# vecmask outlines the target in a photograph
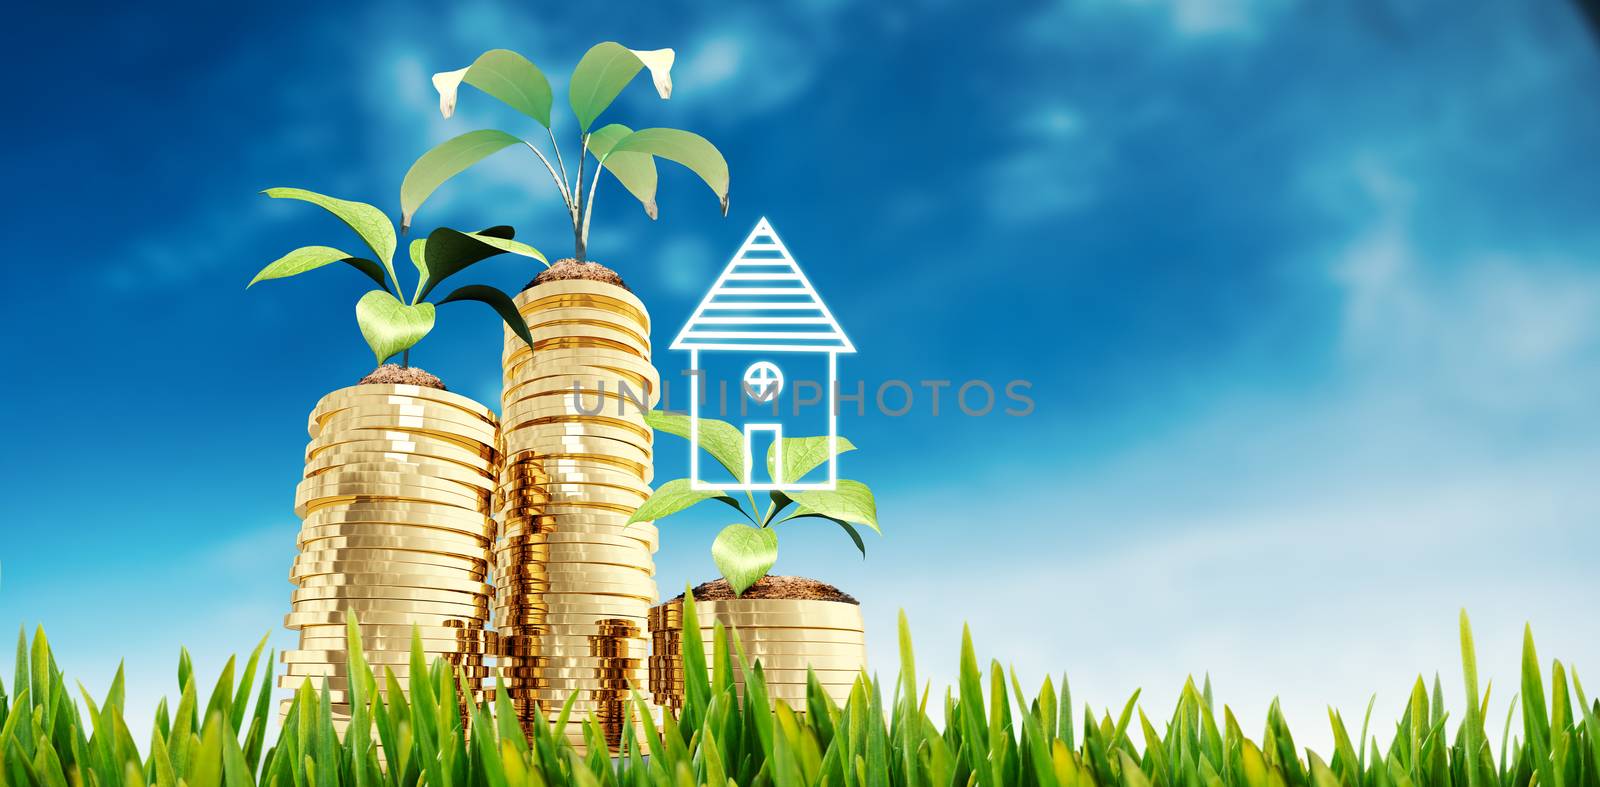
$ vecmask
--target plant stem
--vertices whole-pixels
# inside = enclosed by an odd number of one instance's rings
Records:
[[[582,134],[576,189],[573,200],[576,207],[574,214],[574,236],[575,252],[574,259],[580,263],[584,261],[586,254],[586,215],[583,209],[583,185],[585,169],[587,162],[587,155],[589,134]]]
[[[564,182],[569,178],[568,173],[566,169],[560,148],[552,129],[547,126],[547,132],[561,172],[561,177]]]
[[[544,154],[524,139],[524,144],[535,154],[544,165],[557,186],[560,193],[576,222],[575,202],[569,190],[569,186],[557,172],[555,168]]]
[[[402,354],[402,368],[409,368],[409,348],[404,350]]]

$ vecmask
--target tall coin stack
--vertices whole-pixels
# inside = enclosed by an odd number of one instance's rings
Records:
[[[406,685],[413,627],[417,627],[429,664],[439,657],[476,680],[487,673],[483,658],[495,645],[487,626],[491,588],[486,581],[495,523],[488,514],[498,471],[494,413],[464,396],[419,386],[365,384],[325,395],[310,415],[304,477],[296,490],[295,513],[303,519],[298,538],[300,551],[289,577],[296,588],[285,626],[300,631],[300,649],[284,652],[280,687],[298,689],[307,679],[319,690],[326,684],[341,733],[349,712],[345,616],[348,610],[357,614],[364,653],[380,682],[387,667]]]
[[[653,523],[627,524],[629,517],[650,496],[652,433],[642,416],[658,400],[659,378],[650,363],[649,318],[642,302],[620,286],[590,281],[568,280],[538,284],[515,299],[535,341],[532,350],[507,328],[505,340],[501,446],[505,458],[497,502],[502,528],[494,547],[496,624],[501,642],[496,663],[526,729],[538,712],[553,720],[570,695],[577,693],[567,737],[582,746],[582,721],[592,715],[600,721],[611,749],[618,747],[631,710],[630,689],[648,692],[646,614],[656,598],[653,558],[659,536]]]
[[[760,662],[770,699],[784,701],[792,708],[804,707],[809,670],[814,671],[825,692],[837,705],[844,706],[855,680],[866,665],[864,625],[859,605],[853,602],[794,599],[747,598],[720,600],[696,600],[694,605],[708,669],[717,669],[713,656],[714,626],[720,621],[731,637],[736,634],[748,659]],[[654,648],[650,663],[651,689],[658,703],[673,709],[681,708],[684,694],[682,651],[683,600],[678,598],[651,609],[649,622]],[[745,677],[735,655],[734,683],[742,696]]]

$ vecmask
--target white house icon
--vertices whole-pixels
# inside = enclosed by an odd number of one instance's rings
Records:
[[[691,486],[696,489],[755,490],[835,489],[837,482],[837,355],[856,350],[767,220],[762,218],[735,254],[669,348],[690,351]],[[830,447],[826,482],[772,477],[764,482],[756,477],[763,463],[752,467],[758,434],[770,438],[775,457],[774,467],[783,468],[781,422],[743,423],[744,474],[731,482],[707,482],[702,478],[700,460],[701,400],[713,377],[707,367],[714,360],[744,371],[737,375],[739,395],[775,414],[786,391],[793,397],[801,384],[788,384],[783,366],[794,367],[826,357],[825,398]],[[741,413],[749,402],[741,401]]]

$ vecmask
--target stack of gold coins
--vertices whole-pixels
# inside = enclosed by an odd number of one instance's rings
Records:
[[[611,747],[617,747],[629,712],[630,689],[647,692],[647,612],[656,599],[653,558],[659,540],[653,523],[628,524],[629,516],[649,497],[652,474],[651,433],[643,414],[658,400],[659,376],[650,364],[649,319],[642,303],[622,287],[602,282],[569,280],[540,283],[515,299],[535,341],[531,349],[507,328],[504,357],[501,445],[505,457],[497,501],[502,527],[493,551],[497,592],[494,611],[502,646],[495,663],[526,728],[538,712],[553,720],[570,695],[578,693],[567,737],[582,744],[582,721],[592,715],[601,722]]]
[[[415,386],[364,384],[329,393],[310,414],[304,478],[297,489],[295,511],[302,519],[298,555],[289,577],[296,586],[285,625],[300,632],[300,648],[282,653],[285,670],[278,685],[295,690],[308,680],[319,690],[326,685],[340,729],[349,712],[346,613],[355,612],[365,657],[383,687],[386,668],[407,686],[414,626],[429,664],[440,657],[475,681],[487,673],[483,657],[497,644],[487,628],[491,588],[488,584],[489,546],[496,532],[489,508],[499,469],[495,446],[497,425],[493,412],[468,398],[438,389]]]
[[[750,663],[760,662],[769,697],[799,709],[805,703],[809,671],[814,672],[823,689],[834,702],[842,706],[866,662],[864,624],[858,603],[801,599],[746,598],[725,600],[696,600],[694,605],[707,665],[714,672],[714,627],[719,621],[732,637],[736,634]],[[658,703],[672,709],[681,708],[683,700],[682,601],[680,597],[651,609],[649,624],[654,648],[650,663],[651,689]],[[735,664],[734,681],[742,696],[745,677],[730,643]]]

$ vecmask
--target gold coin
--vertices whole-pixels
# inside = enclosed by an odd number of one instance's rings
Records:
[[[331,486],[347,489],[356,494],[378,494],[379,492],[365,490],[369,486],[378,488],[397,487],[413,487],[425,489],[434,489],[475,498],[484,497],[491,488],[475,486],[466,482],[443,477],[406,472],[403,467],[397,466],[372,470],[329,470],[301,480],[300,486]]]
[[[575,502],[570,500],[562,503],[549,503],[537,506],[527,506],[514,503],[503,507],[497,512],[500,516],[511,519],[534,515],[546,516],[556,514],[552,509],[558,507],[566,510],[587,513],[609,513],[630,516],[637,510],[638,506],[619,502]]]
[[[348,682],[347,678],[316,675],[300,675],[286,674],[280,676],[278,683],[279,688],[298,690],[306,682],[310,682],[314,692],[320,696],[323,685],[327,685],[330,702],[349,703]],[[378,685],[373,693],[382,696],[387,696],[387,689],[383,685],[384,681],[376,681]],[[469,680],[481,678],[481,676],[470,672],[467,676]],[[402,679],[400,673],[396,670],[396,677]]]
[[[546,623],[553,627],[563,627],[563,631],[568,626],[587,626],[600,625],[599,621],[605,620],[626,619],[635,623],[642,629],[643,625],[643,617],[613,614],[603,614],[558,613],[552,612],[547,616]]]
[[[619,415],[612,411],[593,413],[570,412],[549,408],[537,410],[518,405],[508,411],[505,428],[507,449],[528,450],[513,438],[525,430],[536,430],[540,436],[602,437],[620,441],[646,451],[650,451],[653,444],[653,433],[643,422],[643,418],[629,414]]]
[[[641,652],[647,652],[649,639],[638,636],[643,627],[631,622],[632,630],[614,623],[567,623],[559,626],[541,625],[515,625],[497,619],[495,623],[504,643],[511,641],[529,641],[536,640],[580,644],[586,641],[607,642],[626,642],[641,648]],[[508,649],[514,645],[507,644]]]
[[[587,600],[581,601],[566,601],[554,600],[547,594],[543,603],[545,609],[552,613],[574,615],[593,615],[598,617],[615,616],[641,616],[647,603],[641,600],[636,600],[631,603],[618,597],[609,597],[617,600],[613,602]],[[525,606],[518,602],[507,602],[497,598],[495,604],[502,607]]]
[[[609,648],[623,646],[638,649],[641,654],[647,652],[650,644],[648,638],[627,633],[627,626],[608,627],[604,632],[596,633],[598,629],[585,633],[568,630],[561,634],[543,633],[522,633],[501,631],[500,644],[507,650],[545,646],[563,647],[563,652],[572,652],[579,648]]]
[[[651,401],[646,387],[617,375],[577,373],[524,380],[503,390],[501,406],[511,406],[524,402],[548,400],[554,398],[572,398],[589,406],[602,399],[609,404],[622,402],[646,409],[653,408],[655,402]]]
[[[535,341],[536,348],[540,340],[565,337],[578,338],[608,338],[633,346],[644,348],[648,355],[648,338],[637,322],[603,310],[593,310],[583,313],[567,310],[555,312],[542,312],[530,321],[529,330]],[[502,348],[504,353],[528,350],[528,344],[512,333],[504,337]]]
[[[482,628],[485,622],[484,618],[475,614],[447,613],[443,614],[423,613],[386,612],[373,611],[359,613],[358,617],[362,625],[407,626],[412,624],[429,627],[449,627],[452,623],[471,628]],[[291,612],[285,616],[285,628],[294,629],[308,625],[343,624],[346,616],[344,611],[327,612]]]
[[[651,469],[651,452],[648,446],[642,448],[635,444],[616,441],[607,436],[588,436],[581,434],[570,434],[563,430],[545,430],[525,429],[517,433],[506,432],[506,451],[513,456],[528,455],[519,461],[534,461],[538,458],[558,458],[595,463],[607,463],[644,473]]]
[[[493,420],[494,415],[487,407],[467,397],[440,389],[400,384],[359,384],[333,391],[323,397],[319,402],[316,409],[320,408],[325,403],[351,397],[381,397],[394,396],[450,405],[483,418]]]
[[[481,558],[466,558],[423,551],[392,549],[314,549],[301,551],[296,559],[296,563],[314,564],[336,562],[382,562],[402,564],[416,564],[455,569],[465,572],[484,574],[488,571],[488,556]]]
[[[326,432],[345,431],[353,425],[371,423],[402,425],[426,424],[429,430],[454,433],[460,438],[492,444],[496,424],[475,417],[448,406],[425,404],[396,405],[390,404],[354,404],[327,411],[320,415],[313,413],[308,419],[308,434],[313,439]]]
[[[559,527],[544,531],[536,532],[509,530],[504,535],[508,537],[517,537],[523,535],[538,535],[559,536],[554,540],[545,543],[586,543],[595,538],[598,543],[617,544],[621,541],[627,541],[629,546],[641,546],[654,555],[658,548],[658,536],[651,525],[647,523],[640,523],[631,528],[591,527]]]
[[[351,428],[370,428],[374,425],[383,428],[410,430],[420,425],[428,430],[451,434],[456,438],[492,445],[498,421],[480,418],[451,406],[426,402],[394,403],[347,400],[344,404],[330,406],[320,412],[314,411],[308,418],[309,436],[313,438],[330,431],[344,431]]]
[[[458,531],[438,530],[410,525],[379,525],[362,523],[347,525],[333,525],[302,529],[298,535],[301,548],[306,551],[340,550],[349,548],[364,549],[395,550],[456,555],[475,560],[485,558],[492,542],[489,538],[475,537]],[[341,540],[358,539],[348,544],[322,542]],[[359,543],[364,539],[371,543]]]
[[[403,640],[409,650],[413,629],[424,642],[441,641],[466,643],[497,642],[496,633],[483,628],[481,621],[472,622],[470,626],[457,622],[447,626],[421,625],[414,626],[409,623],[395,625],[375,624],[364,620],[358,623],[357,629],[364,642],[370,639]],[[342,617],[336,622],[303,625],[299,627],[302,640],[310,638],[336,638],[343,641],[347,629]]]
[[[767,643],[776,642],[848,644],[858,646],[865,646],[865,637],[863,631],[817,628],[790,628],[742,627],[729,631],[730,640],[735,632],[742,643],[748,647],[755,643]],[[712,642],[713,632],[710,621],[702,620],[701,638],[704,644]]]
[[[602,325],[613,330],[624,331],[634,336],[639,341],[648,345],[647,329],[633,315],[625,316],[609,309],[581,306],[544,308],[526,316],[530,330],[545,328],[564,328],[570,332],[581,333],[587,326]],[[514,346],[513,340],[520,340],[510,333],[505,343],[507,347]]]
[[[519,360],[515,364],[505,366],[502,380],[504,401],[517,401],[526,384],[532,382],[540,382],[551,377],[571,375],[603,376],[615,379],[619,392],[625,387],[627,396],[633,399],[643,399],[653,406],[659,401],[661,387],[658,373],[645,361],[620,353],[609,359],[571,357],[575,351],[542,352],[538,362],[530,366],[527,360]]]
[[[644,667],[642,659],[635,658],[583,657],[545,657],[532,664],[533,659],[525,657],[522,663],[511,665],[496,663],[495,667],[496,673],[508,676],[530,676],[541,674],[541,670],[567,670],[586,669],[603,671],[592,673],[597,675],[617,672],[632,671],[636,672]],[[559,674],[552,671],[551,676]]]
[[[855,672],[865,668],[865,654],[857,654],[853,656],[830,657],[812,656],[791,656],[786,658],[773,656],[752,657],[752,663],[759,663],[772,680],[779,680],[791,673],[798,673],[803,676],[808,668],[817,670],[819,678],[830,678],[827,673],[835,671]],[[672,664],[671,669],[681,669],[681,664]],[[712,659],[708,657],[707,664],[713,663]]]
[[[644,660],[646,651],[636,645],[594,643],[566,646],[540,643],[536,645],[527,645],[512,647],[502,645],[495,654],[497,665],[511,667],[545,666],[553,659],[571,659]]]
[[[649,491],[598,484],[575,482],[545,483],[536,488],[522,487],[506,493],[507,499],[535,499],[542,503],[585,503],[600,502],[638,507],[650,496]]]
[[[349,652],[341,647],[333,649],[311,649],[287,650],[279,653],[279,661],[285,664],[300,663],[323,664],[346,664]],[[368,664],[374,666],[390,664],[407,665],[411,662],[409,650],[405,651],[386,652],[379,650],[368,650],[364,648],[363,658]],[[437,653],[424,653],[425,659],[430,665],[435,658],[449,658]],[[476,654],[463,655],[459,651],[448,655],[458,659],[466,657],[479,658]]]
[[[375,472],[396,473],[403,476],[422,477],[449,481],[486,492],[493,492],[498,482],[494,478],[458,465],[446,464],[425,465],[400,462],[364,462],[360,463],[336,463],[321,467],[306,466],[304,478],[320,478],[328,475]],[[318,460],[317,464],[327,464]]]
[[[697,610],[703,631],[714,622],[721,622],[725,628],[737,629],[743,637],[745,631],[760,629],[764,630],[779,629],[831,629],[859,634],[864,630],[858,614],[853,617],[847,614],[826,616],[815,613],[795,614],[781,613],[749,614],[710,612],[701,613]],[[670,616],[667,621],[672,622]]]
[[[308,563],[298,560],[290,570],[290,584],[317,584],[317,579],[363,574],[370,576],[407,576],[409,581],[399,587],[435,587],[421,582],[431,582],[434,577],[456,581],[483,582],[489,575],[484,571],[476,571],[448,566],[431,566],[424,563],[396,563],[392,561],[348,560],[341,563]]]
[[[343,484],[303,481],[296,492],[295,513],[303,517],[312,512],[325,508],[364,503],[425,503],[450,505],[472,513],[487,513],[488,501],[479,495],[453,492],[419,485],[380,485],[373,483],[353,483]]]
[[[539,452],[546,456],[597,462],[609,460],[620,469],[652,467],[653,453],[650,443],[640,438],[637,433],[601,423],[583,424],[572,422],[549,422],[506,427],[505,442],[509,449],[519,452]]]
[[[645,582],[654,583],[649,572],[638,567],[630,567],[583,563],[565,563],[558,567],[546,566],[544,579],[552,583],[582,583],[590,580],[611,583],[632,583]]]
[[[399,536],[366,535],[338,536],[315,533],[309,535],[303,534],[303,548],[319,550],[336,549],[401,549],[431,552],[471,559],[483,559],[488,553],[488,545],[483,543],[467,542],[442,539],[421,538],[409,535]]]
[[[596,484],[639,491],[647,496],[652,493],[650,487],[637,475],[611,467],[585,466],[577,463],[552,461],[547,469],[540,470],[524,467],[507,468],[501,475],[500,483],[504,486],[533,486],[540,487],[552,483],[573,483]]]
[[[525,369],[548,374],[554,368],[565,368],[575,366],[602,368],[613,367],[642,374],[649,378],[658,377],[657,371],[651,364],[647,354],[642,354],[631,348],[592,346],[542,348],[536,357],[525,348],[521,351],[513,350],[508,354],[503,351],[502,366],[507,380],[516,379],[513,370]],[[583,341],[589,337],[567,337]],[[609,336],[596,338],[614,338],[620,334]]]
[[[629,686],[625,685],[620,687],[570,688],[560,688],[546,689],[542,688],[522,689],[518,695],[520,699],[539,701],[552,714],[558,713],[570,695],[578,692],[581,699],[574,703],[574,715],[580,712],[585,713],[602,708],[606,705],[613,705],[619,710],[632,702]],[[642,696],[647,696],[646,687],[641,683],[637,683],[630,687]],[[576,718],[571,723],[575,725],[581,723],[582,718]],[[581,707],[585,703],[598,703]]]
[[[620,546],[574,543],[551,543],[545,545],[550,562],[589,562],[636,567],[653,573],[653,568],[649,566],[651,559],[650,551],[635,542],[635,545]]]
[[[458,641],[451,639],[422,639],[421,643],[426,659],[431,662],[434,655],[448,653],[492,655],[497,648],[495,643],[483,636],[474,641]],[[408,638],[383,638],[362,636],[361,645],[369,661],[374,661],[378,654],[409,657],[412,641]],[[308,651],[341,651],[348,646],[344,637],[307,637],[302,634],[299,643],[300,649]]]
[[[366,426],[362,428],[341,431],[327,430],[309,441],[305,452],[308,459],[327,450],[348,449],[354,447],[378,447],[384,450],[402,451],[411,453],[464,455],[494,461],[498,460],[499,454],[495,444],[488,444],[476,439],[466,439],[451,434],[393,427]]]
[[[790,668],[794,665],[786,662],[796,659],[822,659],[815,666],[827,668],[838,668],[837,664],[852,660],[857,663],[865,661],[865,645],[849,643],[782,642],[747,643],[745,650],[748,657],[752,659],[782,661],[771,666]],[[654,645],[653,651],[655,655],[676,660],[682,656],[677,642],[667,646],[658,641]],[[707,642],[704,648],[708,663],[712,660],[714,648]]]
[[[586,280],[560,280],[541,283],[520,293],[514,300],[520,312],[532,319],[544,309],[577,304],[587,305],[588,300],[603,305],[595,308],[614,308],[635,317],[641,326],[648,327],[648,313],[643,304],[629,291],[609,283]]]
[[[482,606],[488,604],[488,597],[452,591],[423,588],[384,586],[346,586],[342,587],[317,587],[297,589],[292,595],[292,602],[338,599],[379,599],[449,603]]]
[[[541,419],[554,417],[607,418],[648,430],[645,420],[647,409],[625,399],[598,398],[593,396],[585,397],[570,393],[565,396],[551,396],[526,399],[505,406],[507,423],[524,423],[532,419]]]
[[[632,423],[642,423],[644,416],[651,411],[648,392],[637,387],[620,376],[602,390],[597,386],[586,390],[581,384],[576,386],[569,382],[563,390],[555,388],[554,381],[544,381],[541,387],[523,387],[523,392],[517,398],[504,401],[502,407],[507,420],[566,414],[593,416],[602,415],[625,419]],[[584,374],[591,378],[598,375]]]
[[[316,663],[306,662],[287,664],[283,674],[294,677],[306,677],[346,682],[350,673],[347,663],[340,661]],[[370,665],[375,681],[381,680],[386,683],[387,674],[391,671],[398,680],[407,681],[412,672],[408,664],[396,664],[386,663]],[[476,664],[451,665],[451,673],[465,672],[469,679],[483,679],[491,674],[489,668]],[[430,670],[425,668],[424,675]]]
[[[527,360],[534,352],[543,353],[559,351],[607,350],[626,353],[648,362],[651,353],[648,347],[640,344],[636,336],[626,331],[615,330],[602,325],[590,325],[577,332],[562,326],[545,327],[534,333],[532,347],[519,341],[519,347],[505,347],[502,353],[502,364]]]
[[[546,584],[542,587],[530,587],[519,584],[505,584],[496,582],[497,598],[520,600],[528,600],[550,596],[572,596],[630,603],[643,603],[646,607],[654,603],[655,592],[653,586],[604,583],[591,583],[584,585],[574,583]]]
[[[380,586],[413,587],[449,590],[486,596],[493,594],[493,587],[485,582],[470,579],[444,571],[440,573],[413,572],[408,564],[404,573],[392,572],[339,572],[326,574],[306,575],[299,578],[300,587]],[[428,566],[414,566],[425,570]],[[363,567],[371,564],[356,564]]]
[[[550,545],[587,544],[622,547],[630,549],[644,549],[648,552],[653,552],[643,539],[631,537],[581,531],[569,531],[561,530],[549,532],[526,533],[508,529],[503,534],[505,538],[518,538],[527,539],[532,543],[544,543]]]
[[[401,397],[348,397],[324,405],[312,411],[308,418],[308,427],[314,436],[331,422],[341,418],[356,417],[373,417],[397,415],[426,417],[458,422],[471,429],[480,430],[485,427],[492,429],[498,424],[496,419],[467,412],[453,406],[424,400]]]
[[[344,445],[338,445],[322,451],[306,459],[306,473],[341,466],[355,464],[383,463],[399,467],[406,472],[424,473],[435,468],[443,468],[449,470],[464,470],[483,477],[495,477],[498,473],[498,466],[493,460],[474,457],[463,451],[444,457],[421,453],[396,450],[371,450],[363,448],[348,448]]]
[[[434,614],[471,616],[487,621],[487,604],[456,603],[379,598],[334,598],[293,601],[291,608],[295,613],[314,612],[336,612],[351,611],[362,613],[359,617],[366,617],[365,612],[386,612]]]
[[[641,521],[629,524],[630,515],[601,511],[573,510],[566,506],[548,506],[546,511],[535,516],[507,519],[504,524],[510,527],[521,527],[525,529],[605,533],[620,535],[643,531],[645,540],[655,540],[659,533],[658,527],[651,521]]]
[[[334,508],[323,508],[309,515],[302,521],[305,527],[354,524],[403,525],[459,531],[480,538],[489,538],[495,525],[485,514],[463,511],[456,507],[429,503],[395,504],[363,503]]]
[[[492,449],[481,446],[469,448],[456,441],[444,440],[398,432],[377,436],[369,432],[326,434],[309,442],[303,458],[308,461],[330,454],[395,453],[426,459],[455,462],[489,470],[497,460],[497,454]]]
[[[313,439],[331,442],[346,442],[352,440],[389,439],[396,434],[412,437],[448,441],[469,450],[490,455],[495,446],[494,430],[471,429],[457,422],[433,418],[401,415],[384,416],[360,416],[343,419],[323,430]]]
[[[571,664],[543,664],[532,667],[507,667],[503,665],[493,665],[493,675],[509,678],[546,678],[550,680],[593,680],[597,681],[614,680],[623,680],[640,677],[641,665],[631,664],[625,659],[614,659],[617,664],[608,664],[609,659],[568,659]]]

